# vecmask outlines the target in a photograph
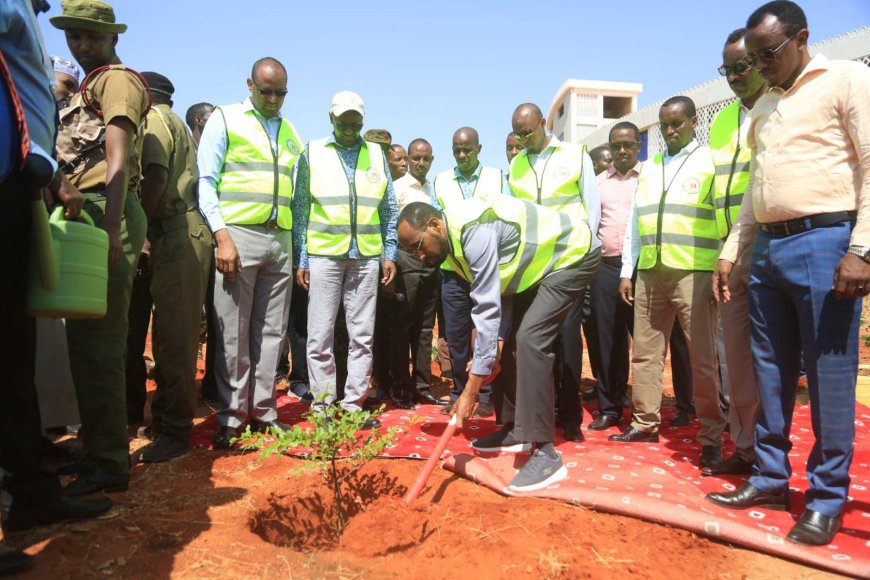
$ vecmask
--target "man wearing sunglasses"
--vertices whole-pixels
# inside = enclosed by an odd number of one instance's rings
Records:
[[[563,213],[572,224],[585,223],[594,233],[598,230],[601,207],[592,161],[583,147],[562,141],[546,133],[544,116],[536,105],[528,103],[518,106],[511,120],[516,139],[526,148],[512,160],[509,171],[509,185],[514,196]],[[584,438],[580,429],[583,413],[580,401],[580,383],[582,348],[580,335],[584,304],[582,297],[572,307],[563,323],[558,342],[558,358],[555,370],[558,398],[559,421],[566,439],[581,442]],[[587,260],[597,262],[600,257],[601,241],[594,235]]]
[[[726,79],[737,99],[717,114],[711,126],[709,142],[716,171],[714,182],[714,200],[719,231],[727,235],[736,219],[749,182],[751,151],[746,141],[752,108],[767,88],[767,84],[757,69],[749,63],[745,43],[746,28],[733,31],[727,38],[723,51],[723,64],[717,69]],[[726,384],[730,405],[730,436],[736,447],[735,453],[725,461],[702,469],[702,475],[734,474],[748,476],[755,458],[753,435],[758,407],[758,393],[752,364],[748,304],[748,286],[750,255],[747,251],[737,264],[731,279],[731,301],[719,305],[723,339],[724,357],[728,370]]]
[[[215,262],[214,311],[218,333],[215,368],[218,390],[225,408],[218,413],[219,430],[213,440],[215,448],[229,448],[240,427],[248,420],[254,430],[287,429],[277,418],[274,376],[287,319],[292,286],[291,237],[292,218],[290,204],[293,193],[293,169],[302,151],[302,142],[293,125],[280,115],[280,111],[287,93],[287,75],[285,67],[274,58],[264,57],[254,64],[247,85],[250,95],[244,102],[215,108],[204,128],[197,155],[200,205],[216,240]]]
[[[754,507],[789,510],[789,436],[802,350],[806,366],[815,444],[807,461],[806,509],[786,538],[792,542],[808,545],[827,545],[840,529],[850,481],[848,473],[854,450],[856,384],[861,301],[870,288],[870,123],[870,69],[858,62],[830,61],[821,54],[811,57],[807,47],[809,33],[804,12],[793,2],[779,0],[760,7],[748,18],[745,42],[749,61],[755,65],[771,87],[754,105],[747,143],[752,148],[751,177],[739,215],[723,248],[713,280],[714,293],[724,302],[731,300],[733,272],[743,252],[751,249],[749,300],[754,365],[761,407],[755,429],[756,458],[749,481],[735,492],[708,494],[708,499],[720,505],[738,509]]]
[[[309,142],[299,164],[293,206],[294,259],[297,266],[296,283],[309,291],[308,334],[307,344],[310,387],[314,399],[313,412],[322,412],[324,406],[334,403],[337,397],[334,346],[334,327],[340,304],[344,306],[349,342],[347,377],[341,407],[347,412],[358,412],[367,394],[373,361],[372,348],[378,283],[389,285],[395,277],[397,205],[387,159],[381,146],[364,140],[361,136],[365,111],[363,100],[358,94],[343,90],[333,97],[329,117],[334,132],[328,137]],[[376,428],[381,424],[376,418],[365,421],[364,429]],[[383,277],[378,275],[383,257]]]

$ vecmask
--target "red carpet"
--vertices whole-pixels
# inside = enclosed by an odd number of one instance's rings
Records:
[[[804,509],[804,492],[807,487],[805,468],[806,459],[813,442],[808,405],[798,405],[795,410],[792,434],[793,449],[790,454],[793,469],[791,513],[762,510],[733,511],[717,507],[704,499],[706,492],[734,489],[742,483],[742,477],[700,477],[697,466],[701,447],[694,441],[698,423],[679,429],[664,428],[660,444],[620,444],[607,441],[607,435],[617,432],[615,428],[604,432],[584,431],[587,441],[583,443],[556,442],[569,471],[569,478],[531,495],[560,500],[682,528],[706,536],[849,575],[870,578],[870,409],[858,404],[855,454],[851,470],[850,500],[845,508],[843,529],[829,546],[818,548],[800,547],[785,540],[785,535]],[[508,496],[505,487],[516,471],[514,455],[484,455],[471,451],[470,439],[495,430],[494,420],[473,420],[469,428],[453,438],[446,452],[444,467]],[[389,410],[380,417],[384,427],[399,426],[403,429],[397,441],[384,455],[391,457],[427,458],[449,419],[432,406],[423,406],[414,411]],[[279,399],[279,419],[289,423],[300,422],[308,406],[288,397]],[[213,416],[193,430],[192,441],[196,446],[208,447],[217,427]],[[733,451],[733,446],[726,442],[726,457]],[[415,415],[424,420],[413,424],[409,420]]]

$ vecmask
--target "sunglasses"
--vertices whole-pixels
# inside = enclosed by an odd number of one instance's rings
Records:
[[[783,49],[786,45],[789,42],[797,35],[795,34],[786,39],[784,42],[774,49],[768,48],[760,50],[757,54],[753,54],[747,55],[746,60],[751,66],[755,66],[759,59],[765,62],[771,62],[775,60],[777,53]]]
[[[363,127],[363,123],[345,123],[335,118],[335,127],[338,132],[344,132],[350,130],[354,132],[359,132]]]
[[[742,60],[731,66],[723,65],[717,68],[717,70],[721,76],[729,77],[731,74],[742,75],[754,66],[745,60]]]
[[[623,149],[630,151],[637,147],[640,144],[636,141],[623,141],[621,142],[615,142],[609,143],[609,149],[614,153],[619,151]]]
[[[525,133],[522,133],[514,132],[513,135],[518,141],[524,141],[528,139],[535,133],[536,129],[533,129]]]
[[[280,98],[284,98],[288,93],[288,89],[275,89],[261,88],[256,82],[252,81],[252,82],[257,89],[259,93],[262,97],[269,97],[276,96]]]

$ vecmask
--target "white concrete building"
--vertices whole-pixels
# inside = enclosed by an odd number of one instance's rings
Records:
[[[640,83],[632,83],[569,79],[563,85],[556,94],[547,116],[547,129],[560,140],[572,142],[580,142],[588,135],[603,125],[608,125],[616,120],[637,110],[637,96],[644,90]]]

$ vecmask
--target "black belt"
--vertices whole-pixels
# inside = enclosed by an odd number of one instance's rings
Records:
[[[786,237],[814,229],[818,228],[831,226],[848,221],[855,221],[857,217],[857,211],[841,211],[814,215],[787,221],[768,223],[759,223],[759,229],[764,232],[775,237]]]
[[[607,257],[602,257],[601,262],[612,266],[621,266],[622,262],[621,256],[609,256]]]

